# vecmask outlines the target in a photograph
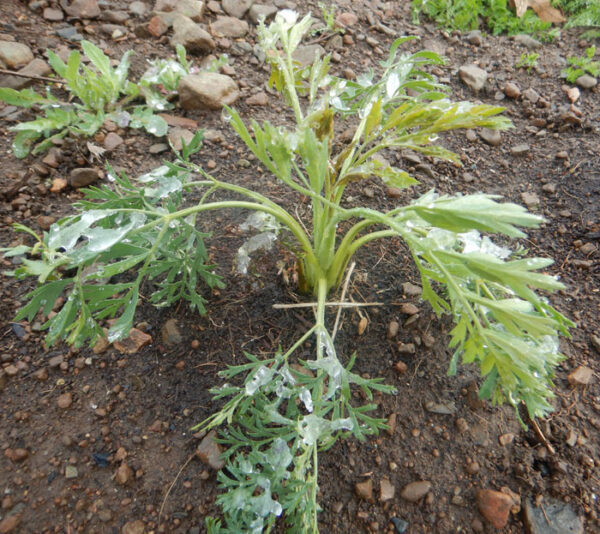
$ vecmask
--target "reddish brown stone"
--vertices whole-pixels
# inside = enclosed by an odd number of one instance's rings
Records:
[[[514,505],[514,501],[510,496],[498,491],[490,490],[480,490],[477,494],[477,502],[480,512],[486,520],[496,528],[501,529],[507,524],[512,506]]]

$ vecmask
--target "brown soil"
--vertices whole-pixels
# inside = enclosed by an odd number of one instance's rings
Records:
[[[522,243],[534,254],[557,260],[549,272],[560,275],[569,289],[550,297],[554,305],[578,322],[572,339],[560,342],[567,358],[557,371],[555,412],[539,425],[554,450],[550,453],[533,429],[522,430],[511,410],[480,403],[474,394],[478,376],[472,368],[462,368],[456,377],[447,377],[449,322],[437,319],[418,298],[403,295],[402,282],[419,283],[401,242],[393,240],[372,244],[359,255],[349,294],[356,301],[379,301],[385,304],[362,313],[370,320],[365,334],[357,335],[358,312],[346,312],[338,339],[341,354],[358,353],[356,369],[397,386],[399,394],[378,399],[381,418],[396,414],[396,430],[361,443],[347,440],[320,457],[321,532],[393,532],[392,517],[409,522],[408,533],[494,532],[478,512],[475,495],[478,488],[508,488],[525,499],[554,497],[567,502],[584,520],[586,533],[600,532],[596,497],[600,492],[600,399],[598,350],[590,340],[599,334],[600,287],[598,258],[600,178],[599,136],[600,104],[598,89],[583,91],[578,105],[583,123],[572,125],[560,118],[560,106],[570,105],[560,79],[561,58],[584,53],[576,32],[564,32],[560,40],[540,48],[539,69],[530,74],[513,66],[526,49],[507,37],[483,36],[483,46],[471,46],[460,36],[445,36],[432,26],[410,26],[408,2],[342,2],[339,11],[354,11],[361,20],[351,31],[356,44],[343,47],[333,71],[375,69],[382,58],[363,38],[374,37],[385,51],[395,38],[377,31],[373,23],[383,22],[398,35],[407,33],[438,41],[449,60],[438,74],[452,86],[454,98],[497,104],[505,80],[536,91],[544,100],[536,106],[523,99],[500,101],[515,125],[496,147],[458,133],[442,141],[462,156],[463,168],[424,159],[416,171],[421,183],[416,189],[497,193],[522,204],[522,192],[536,193],[547,223]],[[300,299],[278,274],[278,260],[292,261],[282,249],[259,257],[248,278],[232,275],[232,255],[242,241],[234,230],[244,213],[219,213],[204,223],[215,232],[208,244],[228,287],[209,296],[209,316],[190,315],[185,306],[159,310],[143,305],[135,320],[153,336],[155,343],[128,357],[111,348],[102,354],[60,346],[46,348],[36,324],[10,322],[31,284],[0,276],[0,354],[2,366],[18,366],[18,376],[0,379],[0,488],[4,491],[0,519],[20,513],[20,522],[13,533],[118,533],[126,522],[141,520],[148,532],[204,532],[204,517],[219,512],[214,502],[217,491],[215,473],[193,456],[200,439],[189,430],[216,409],[207,389],[222,382],[216,372],[241,359],[243,351],[264,355],[297,339],[311,319],[310,311],[276,310],[271,305]],[[304,209],[304,203],[262,174],[218,113],[185,112],[178,108],[172,113],[197,120],[200,126],[220,131],[224,140],[207,142],[197,158],[199,163],[216,162],[215,175],[260,189],[285,204]],[[0,203],[0,246],[6,246],[18,240],[10,225],[19,221],[39,230],[39,215],[61,217],[81,195],[76,189],[51,194],[47,189],[53,177],[66,177],[85,152],[84,145],[47,177],[34,176],[13,197]],[[54,35],[55,25],[17,0],[4,0],[0,6],[0,39],[8,35],[31,46],[36,54],[69,43]],[[267,69],[253,63],[249,54],[231,58],[244,94],[236,105],[244,117],[284,122],[283,101],[271,93],[267,108],[248,107],[244,100],[265,83]],[[159,165],[162,157],[149,155],[148,148],[158,141],[137,131],[122,131],[125,141],[109,158],[110,163],[134,176]],[[144,58],[171,54],[167,39],[129,37],[115,42],[98,34],[99,21],[86,24],[86,38],[108,46],[114,59],[130,48],[135,49],[134,75],[144,71]],[[10,150],[10,121],[0,122],[4,149],[0,155],[0,190],[6,191],[41,158],[15,159]],[[458,79],[457,68],[475,60],[491,74],[486,90],[475,97]],[[383,210],[405,200],[386,197],[386,189],[374,181],[350,192],[357,201]],[[418,479],[431,481],[430,495],[415,505],[399,498],[402,487]],[[391,320],[407,323],[397,304],[411,301],[420,308],[417,320],[403,326],[395,340],[385,338]],[[160,328],[169,318],[175,318],[184,340],[175,347],[161,346]],[[590,386],[569,386],[566,376],[581,364],[596,372]],[[360,500],[353,491],[356,483],[372,477],[376,503]],[[386,476],[396,488],[396,497],[387,503],[378,503],[379,483]],[[126,484],[118,484],[115,476],[122,454],[132,471]],[[522,515],[516,512],[502,532],[524,533]],[[427,411],[428,402],[454,405],[449,416]],[[398,354],[397,342],[416,343],[415,355]],[[72,405],[61,410],[56,401],[64,392],[72,394]],[[297,1],[299,11],[321,12],[314,2]],[[524,156],[514,156],[509,149],[523,142],[531,146]],[[125,0],[105,2],[103,10],[127,8]],[[511,433],[515,440],[503,446],[498,437]],[[75,478],[65,478],[66,466],[76,467]],[[24,448],[27,457],[16,462],[13,453]],[[394,366],[401,360],[408,369],[400,376]],[[63,363],[51,368],[49,361],[60,355]],[[254,45],[255,28],[245,39]],[[165,494],[179,474],[167,499]],[[143,21],[131,19],[131,28]]]

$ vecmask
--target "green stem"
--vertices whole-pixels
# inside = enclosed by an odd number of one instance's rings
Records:
[[[328,291],[328,286],[326,278],[319,278],[317,285],[318,290],[317,297],[317,308],[315,314],[316,323],[315,328],[317,331],[317,360],[323,359],[323,346],[319,338],[325,328],[325,319],[326,299]],[[318,443],[312,444],[312,484],[311,499],[314,504],[312,512],[312,529],[314,534],[318,534],[318,523],[317,519],[318,511],[317,501],[318,481]],[[313,400],[315,407],[319,405],[323,392],[323,380],[320,380]],[[319,370],[319,374],[323,374],[324,370]]]
[[[298,97],[295,88],[294,72],[292,56],[290,50],[286,48],[286,59],[283,70],[281,69],[285,79],[285,87],[294,111],[296,122],[298,125],[302,124],[304,119]]]

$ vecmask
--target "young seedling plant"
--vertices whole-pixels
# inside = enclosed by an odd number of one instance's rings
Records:
[[[312,222],[301,221],[283,206],[259,192],[212,176],[189,159],[200,146],[200,134],[184,147],[176,162],[166,164],[134,181],[111,174],[114,185],[88,189],[86,199],[75,206],[79,213],[60,220],[32,246],[20,245],[7,253],[23,258],[15,276],[37,276],[39,283],[16,318],[33,320],[39,312],[47,318],[48,344],[63,339],[78,346],[105,334],[110,342],[128,335],[143,288],[153,303],[167,306],[182,298],[204,312],[201,286],[222,284],[212,271],[196,219],[205,212],[238,207],[258,214],[253,223],[260,230],[284,232],[295,239],[300,289],[316,301],[314,324],[287,349],[278,348],[266,360],[246,353],[247,363],[233,366],[219,373],[229,382],[211,391],[223,407],[195,428],[200,431],[218,430],[226,464],[217,477],[224,492],[218,498],[224,518],[206,520],[209,533],[271,532],[281,516],[290,533],[318,533],[318,455],[341,438],[352,436],[361,440],[385,427],[383,420],[373,416],[373,392],[392,393],[394,388],[352,372],[356,356],[339,355],[325,313],[329,295],[338,288],[350,260],[363,245],[392,236],[405,240],[421,277],[423,296],[438,314],[450,313],[456,323],[449,340],[453,353],[448,374],[456,374],[458,362],[478,365],[484,378],[479,395],[496,403],[523,404],[532,419],[551,412],[553,370],[561,359],[557,337],[573,325],[534,290],[557,290],[564,286],[554,277],[538,272],[553,263],[550,259],[530,258],[492,242],[491,233],[516,238],[525,236],[519,227],[538,227],[543,219],[514,204],[500,203],[490,194],[440,195],[431,190],[410,203],[385,212],[347,202],[347,187],[353,183],[377,178],[389,186],[407,189],[418,182],[404,170],[390,165],[381,156],[385,150],[409,150],[459,163],[457,155],[434,143],[443,132],[461,128],[509,128],[510,122],[500,115],[502,108],[449,101],[447,91],[425,68],[443,62],[434,52],[399,53],[409,36],[395,41],[378,77],[371,71],[352,82],[329,75],[329,55],[301,68],[292,57],[314,22],[309,14],[300,20],[295,12],[283,10],[269,26],[259,25],[259,41],[272,67],[271,84],[282,93],[295,118],[292,127],[252,120],[248,126],[234,109],[226,109],[227,120],[257,160],[285,186],[311,201]],[[338,148],[335,141],[336,119],[355,128],[350,142]],[[185,191],[200,188],[205,192],[197,205],[182,207]],[[295,351],[313,339],[314,354],[300,360]],[[351,392],[360,388],[370,403],[360,406]],[[64,306],[55,315],[51,310],[58,296],[67,295]],[[214,192],[231,192],[231,200],[212,200]],[[117,318],[105,332],[103,320]]]
[[[529,75],[533,69],[537,68],[538,64],[539,54],[535,53],[530,53],[528,54],[522,53],[519,59],[515,64],[516,68],[526,68]]]

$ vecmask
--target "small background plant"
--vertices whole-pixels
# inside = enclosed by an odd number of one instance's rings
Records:
[[[535,53],[522,53],[520,57],[515,66],[518,68],[526,68],[528,73],[531,73],[532,69],[535,69],[538,65],[539,54]]]
[[[569,67],[563,70],[561,73],[569,83],[575,83],[578,78],[584,74],[588,74],[594,77],[598,77],[600,74],[600,62],[593,59],[597,48],[593,46],[586,49],[584,57],[579,57],[573,56],[568,58],[567,61]]]
[[[544,40],[551,40],[559,34],[559,28],[552,27],[552,23],[542,21],[533,10],[527,8],[521,16],[517,16],[508,0],[412,0],[413,23],[418,23],[422,13],[435,22],[440,26],[448,29],[464,31],[472,30],[480,27],[483,22],[493,35],[504,33],[510,35],[525,33],[533,35]],[[551,5],[565,13],[568,17],[564,27],[586,27],[589,29],[582,35],[587,38],[598,37],[600,25],[600,3],[595,0],[552,0]]]
[[[19,123],[9,129],[17,133],[12,145],[15,156],[25,158],[32,149],[33,154],[43,153],[56,141],[70,135],[77,137],[89,137],[94,135],[108,118],[122,127],[141,128],[158,137],[166,135],[168,124],[154,112],[170,109],[169,95],[174,95],[179,79],[189,73],[190,68],[185,56],[185,48],[177,47],[177,59],[158,59],[153,61],[138,83],[134,83],[128,79],[131,52],[125,53],[118,66],[113,68],[108,57],[95,45],[87,41],[82,41],[81,45],[83,52],[90,62],[90,66],[84,65],[80,52],[76,50],[71,52],[66,64],[49,49],[48,54],[50,66],[64,83],[64,87],[69,95],[67,101],[60,100],[47,89],[45,95],[41,95],[30,89],[18,91],[8,88],[0,88],[0,100],[12,105],[28,108],[36,108],[43,112],[44,116],[31,121]]]

